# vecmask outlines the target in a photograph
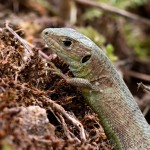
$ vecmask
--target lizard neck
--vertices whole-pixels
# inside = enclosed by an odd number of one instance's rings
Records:
[[[99,92],[90,90],[81,90],[87,102],[93,109],[97,113],[108,136],[112,141],[114,145],[114,149],[118,150],[133,149],[137,149],[148,148],[144,150],[150,149],[150,129],[147,123],[133,97],[124,82],[118,74],[117,71],[107,57],[104,55],[93,54],[91,58],[90,62],[78,67],[78,69],[71,69],[76,77],[87,79],[90,81],[93,87],[96,87],[96,89],[99,89],[103,92]],[[139,144],[141,140],[144,143]]]

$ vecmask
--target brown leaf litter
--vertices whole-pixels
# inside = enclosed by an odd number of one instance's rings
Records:
[[[0,149],[7,147],[11,149],[28,149],[35,150],[42,149],[60,149],[72,150],[76,149],[83,150],[92,150],[96,149],[107,150],[111,150],[112,147],[103,130],[97,117],[88,106],[84,103],[84,99],[80,93],[80,90],[68,84],[62,79],[56,75],[50,70],[52,62],[67,75],[72,76],[68,69],[68,66],[57,57],[54,57],[50,52],[49,61],[44,58],[39,54],[39,50],[45,50],[45,47],[39,48],[32,48],[32,51],[28,51],[17,38],[13,35],[5,28],[1,28],[0,31]],[[22,32],[15,28],[17,34],[21,36]],[[82,133],[80,128],[83,126],[86,137]],[[71,120],[68,119],[70,116]]]

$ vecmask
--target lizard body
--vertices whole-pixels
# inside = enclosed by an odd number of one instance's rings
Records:
[[[42,36],[46,44],[61,58],[68,64],[70,69],[74,73],[75,78],[69,80],[75,84],[79,84],[82,93],[86,101],[97,114],[101,121],[104,129],[107,135],[112,141],[115,150],[150,150],[150,128],[139,108],[133,97],[125,84],[123,80],[118,74],[115,68],[106,55],[100,48],[89,39],[85,36],[70,28],[49,28],[42,31]]]

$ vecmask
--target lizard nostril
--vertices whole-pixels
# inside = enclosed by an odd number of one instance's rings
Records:
[[[46,30],[45,35],[48,35],[48,32]]]

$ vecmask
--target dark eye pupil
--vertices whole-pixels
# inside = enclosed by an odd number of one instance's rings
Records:
[[[64,40],[66,41],[63,41],[64,46],[68,47],[73,43],[69,40]]]

